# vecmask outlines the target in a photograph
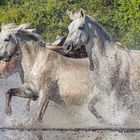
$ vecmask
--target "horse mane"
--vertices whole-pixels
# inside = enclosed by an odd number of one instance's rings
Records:
[[[108,34],[110,33],[107,33],[103,27],[93,18],[92,17],[87,15],[85,18],[85,19],[91,23],[92,28],[91,29],[93,28],[95,32],[96,31],[98,33],[98,37],[99,37],[103,40],[107,40],[111,41],[112,39],[112,37]]]
[[[45,47],[45,45],[46,41],[36,32],[36,29],[32,29],[30,28],[30,24],[28,23],[23,24],[19,25],[16,25],[15,23],[12,23],[8,24],[2,25],[1,29],[2,31],[6,31],[10,33],[14,33],[20,35],[24,36],[22,35],[29,36],[27,37],[39,43],[44,44],[43,46]]]
[[[109,43],[111,47],[112,45],[116,46],[118,49],[122,49],[127,52],[130,53],[129,49],[125,46],[121,44],[121,43],[114,40],[113,39],[109,34],[110,33],[106,32],[104,28],[93,18],[87,15],[86,14],[85,19],[89,24],[90,27],[91,25],[90,29],[94,31],[92,32],[94,32],[96,37],[99,38],[98,45],[101,49],[102,54],[105,52],[106,48],[106,47],[103,47],[106,45],[105,42],[107,42],[107,45],[108,47]]]

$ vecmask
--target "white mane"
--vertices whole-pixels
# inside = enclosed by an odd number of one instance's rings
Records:
[[[30,23],[20,24],[22,25],[17,25],[14,23],[10,23],[8,24],[2,25],[1,30],[1,34],[5,34],[6,33],[10,34],[11,33],[15,33],[16,35],[17,32],[21,33],[21,32],[25,34],[26,35],[37,38],[39,41],[40,39],[40,41],[45,43],[44,39],[36,32],[36,29],[31,29],[30,27]]]

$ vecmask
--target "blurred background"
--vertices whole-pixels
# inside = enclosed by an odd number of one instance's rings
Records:
[[[126,46],[131,49],[140,49],[140,0],[0,0],[0,25],[13,22],[19,24],[27,22],[30,22],[34,28],[37,28],[38,33],[42,35],[46,40],[50,41],[55,39],[58,35],[62,36],[67,35],[68,31],[67,32],[67,27],[70,21],[66,14],[66,10],[77,10],[81,8],[85,9],[87,14],[95,18],[110,34],[115,40],[119,41]]]

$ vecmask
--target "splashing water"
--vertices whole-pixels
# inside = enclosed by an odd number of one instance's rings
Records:
[[[104,126],[103,124],[99,123],[97,119],[92,115],[88,109],[88,105],[86,104],[82,106],[67,106],[59,105],[50,101],[49,105],[47,109],[41,125],[42,127],[57,128],[66,128],[85,127]],[[12,107],[13,111],[12,116],[8,117],[5,117],[4,109],[5,101],[4,93],[9,89],[12,88],[19,87],[21,86],[21,82],[18,74],[14,74],[6,80],[1,80],[0,83],[0,95],[1,93],[0,103],[1,107],[0,108],[0,117],[1,115],[0,122],[0,126],[17,126],[30,123],[34,118],[36,114],[37,102],[31,102],[31,111],[27,113],[26,107],[27,99],[25,99],[18,97],[13,97],[12,102]],[[118,106],[117,101],[113,93],[109,96],[107,95],[103,95],[103,100],[102,98],[101,102],[97,103],[96,107],[101,115],[107,120],[109,124],[123,126],[130,113],[128,109],[120,108],[118,111],[117,104]]]
[[[88,109],[87,104],[82,106],[64,106],[56,104],[57,103],[50,102],[45,114],[43,121],[40,125],[35,126],[35,127],[44,128],[78,128],[107,127],[104,125],[99,123],[97,119],[90,113]],[[91,131],[85,132],[81,131],[77,132],[73,132],[69,131],[65,132],[59,132],[55,131],[51,132],[47,131],[19,131],[15,130],[7,131],[7,130],[3,132],[0,129],[0,139],[7,140],[13,140],[18,139],[23,140],[21,139],[28,140],[32,139],[43,140],[44,138],[48,138],[49,140],[53,140],[57,139],[57,140],[72,138],[78,140],[76,139],[83,140],[81,139],[92,140],[93,138],[97,139],[106,140],[112,140],[110,139],[119,140],[131,140],[134,136],[135,135],[129,134],[124,134],[116,132],[89,132]],[[19,127],[22,126],[22,127],[27,125],[31,128],[30,123],[34,119],[37,105],[37,101],[31,103],[31,111],[27,113],[26,107],[27,99],[25,99],[17,97],[13,97],[12,102],[12,106],[13,112],[12,116],[8,117],[7,118],[4,112],[5,98],[4,93],[9,90],[7,89],[18,87],[22,86],[21,85],[20,79],[18,74],[14,74],[6,80],[0,80],[0,92],[1,96],[0,101],[0,127],[7,126],[15,127],[15,126]],[[100,114],[104,116],[104,118],[108,120],[109,124],[123,126],[126,120],[130,114],[129,110],[123,108],[119,108],[119,112],[117,106],[117,101],[113,93],[110,96],[106,95],[103,96],[103,98],[96,106]],[[135,134],[136,139],[137,138],[139,138],[139,133]],[[133,120],[133,124],[135,124],[134,122]]]

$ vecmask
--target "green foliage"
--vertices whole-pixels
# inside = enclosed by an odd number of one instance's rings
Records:
[[[116,4],[117,5],[119,5],[116,11],[114,11],[115,13],[114,21],[117,23],[119,30],[119,37],[122,41],[123,42],[129,47],[133,49],[133,48],[140,49],[140,1],[136,0],[118,0]]]
[[[49,40],[53,40],[55,39],[57,35],[66,35],[67,33],[67,27],[70,21],[69,20],[66,14],[67,9],[68,10],[76,10],[82,8],[86,10],[87,14],[93,17],[98,20],[101,25],[116,39],[123,43],[127,46],[132,49],[140,49],[140,29],[139,25],[140,21],[140,1],[136,0],[1,0],[0,5],[0,25],[3,23],[7,23],[14,22],[19,24],[27,22],[30,22],[34,28],[37,28],[37,30],[45,39]]]

